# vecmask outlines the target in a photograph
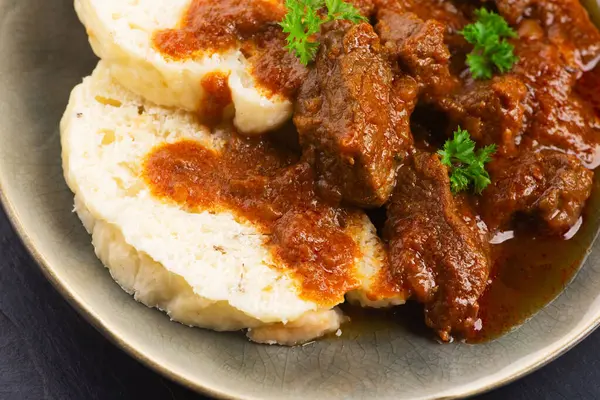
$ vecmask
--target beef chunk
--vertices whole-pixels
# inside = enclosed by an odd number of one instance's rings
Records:
[[[576,223],[591,192],[593,177],[592,171],[586,169],[576,157],[553,150],[544,150],[537,152],[527,152],[515,158],[500,159],[489,165],[492,183],[485,191],[482,203],[482,215],[490,230],[495,231],[509,228],[514,216],[520,213],[529,214],[543,223],[546,231],[551,234],[563,235]]]
[[[351,4],[360,11],[361,15],[365,16],[366,17],[370,17],[374,14],[376,5],[374,0],[348,0],[347,2]]]
[[[252,75],[262,89],[288,97],[294,97],[296,94],[302,82],[306,79],[307,71],[306,67],[300,63],[299,59],[285,48],[286,40],[286,34],[277,26],[271,25],[258,34],[254,35],[253,40],[243,42],[241,51],[252,66]]]
[[[512,71],[518,75],[528,87],[530,94],[527,101],[527,107],[532,110],[528,131],[523,140],[522,148],[535,148],[540,146],[558,148],[578,156],[583,163],[590,168],[597,166],[597,155],[600,148],[600,120],[592,108],[572,92],[580,72],[571,51],[563,46],[557,46],[541,41],[525,41],[517,43],[516,52],[520,60]]]
[[[398,13],[412,13],[422,20],[427,21],[431,20],[444,27],[444,40],[450,49],[453,56],[459,54],[467,54],[470,50],[470,46],[458,32],[471,22],[468,18],[478,6],[472,2],[461,1],[433,0],[376,0],[376,8],[378,12],[384,9]],[[463,64],[460,58],[464,59],[464,56],[457,57],[458,64]]]
[[[580,64],[585,65],[596,61],[600,53],[600,33],[590,20],[587,12],[578,0],[495,0],[499,12],[512,24],[516,24],[527,18],[539,21],[553,44],[561,46],[567,45],[572,47]]]
[[[498,144],[499,154],[515,154],[519,138],[526,127],[525,122],[529,112],[525,101],[528,95],[528,90],[525,84],[517,77],[513,75],[502,75],[486,81],[477,81],[469,80],[456,93],[439,98],[437,106],[448,114],[452,131],[458,125],[469,131],[470,135],[481,145]]]
[[[411,12],[415,14],[423,20],[437,20],[447,27],[447,32],[452,33],[461,29],[469,22],[466,16],[471,13],[477,6],[470,2],[466,2],[461,0],[454,1],[442,0],[375,0],[377,10],[386,9],[398,12]]]
[[[515,65],[512,72],[519,77],[535,92],[536,97],[546,94],[550,96],[559,98],[561,100],[566,100],[576,82],[580,72],[569,48],[556,46],[544,40],[533,40],[529,41],[519,41],[515,42],[515,53],[519,60]]]
[[[600,119],[590,104],[581,100],[578,95],[572,94],[566,102],[556,102],[554,98],[546,98],[538,103],[538,108],[534,115],[535,119],[529,134],[523,144],[523,148],[536,148],[540,146],[562,149],[577,156],[584,165],[589,168],[596,168],[600,160],[598,156],[600,152]]]
[[[449,69],[450,53],[444,41],[445,26],[435,20],[422,21],[417,15],[410,13],[403,13],[391,8],[382,8],[378,10],[376,30],[386,50],[392,59],[397,60],[400,69],[415,78],[424,92],[434,95],[446,92],[454,86],[457,82],[451,74]]]
[[[391,66],[383,56],[379,39],[370,24],[364,23],[356,25],[345,21],[336,21],[323,26],[321,44],[314,66],[300,90],[296,106],[294,122],[298,130],[305,158],[314,165],[317,175],[317,187],[322,197],[334,201],[344,201],[366,207],[380,206],[386,202],[394,187],[398,155],[410,145],[407,141],[407,134],[403,137],[396,135],[393,115],[398,111],[390,101],[392,82]]]
[[[478,229],[474,218],[467,205],[454,198],[451,194],[447,168],[441,164],[438,156],[426,153],[417,153],[414,158],[399,170],[397,186],[388,207],[388,220],[385,227],[385,235],[389,243],[389,253],[392,275],[420,302],[425,304],[426,323],[438,332],[442,340],[448,341],[452,332],[465,333],[475,324],[479,307],[478,300],[485,288],[489,272],[489,248]]]
[[[535,150],[541,146],[555,148],[577,155],[584,164],[591,168],[597,166],[600,147],[600,120],[592,108],[572,92],[580,72],[569,48],[553,45],[540,38],[533,40],[520,40],[516,42],[516,53],[519,59],[510,74],[500,75],[486,81],[475,81],[466,78],[459,90],[434,99],[437,108],[446,113],[450,120],[450,132],[458,125],[467,130],[480,145],[497,144],[500,156],[515,156],[519,150]]]
[[[415,108],[419,91],[418,83],[413,77],[400,74],[394,77],[390,97],[391,107],[392,105],[391,123],[396,135],[396,139],[400,144],[405,144],[404,149],[406,149],[408,145],[413,143],[413,137],[411,131],[411,123],[410,118]]]

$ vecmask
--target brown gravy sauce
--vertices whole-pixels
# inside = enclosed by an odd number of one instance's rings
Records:
[[[592,105],[596,113],[596,114],[600,116],[600,62],[596,68],[590,71],[584,73],[578,82],[576,89],[577,93],[587,102]]]
[[[511,239],[501,244],[494,246],[493,265],[490,277],[491,283],[480,300],[479,316],[481,329],[471,331],[465,341],[473,344],[489,342],[502,336],[519,327],[561,294],[577,273],[597,234],[600,223],[600,176],[596,174],[593,191],[582,218],[582,224],[569,240],[559,238],[537,237],[526,234],[517,234]],[[388,330],[400,330],[408,334],[435,339],[436,335],[425,323],[423,316],[423,306],[412,301],[402,306],[382,310],[366,309],[347,304],[342,305],[343,312],[350,318],[350,322],[343,328],[344,338],[355,339],[378,332]],[[510,238],[514,235],[507,233]]]
[[[313,190],[313,172],[307,163],[298,162],[296,155],[283,149],[277,148],[268,140],[245,139],[234,135],[220,153],[205,148],[195,141],[187,140],[159,146],[148,155],[144,164],[144,177],[153,195],[182,205],[193,212],[204,211],[230,211],[241,220],[250,222],[259,228],[268,238],[265,243],[270,249],[276,261],[290,269],[299,282],[302,297],[315,302],[324,307],[330,307],[342,301],[345,293],[357,287],[359,283],[355,275],[355,260],[360,254],[359,248],[345,229],[357,216],[355,211],[332,207],[320,202]]]
[[[354,273],[354,259],[359,253],[357,246],[344,229],[354,216],[352,211],[326,206],[313,193],[313,171],[294,154],[274,145],[268,140],[252,140],[235,137],[221,153],[211,151],[190,140],[158,147],[146,158],[144,176],[154,195],[183,205],[193,211],[233,211],[237,218],[255,223],[269,238],[267,244],[275,258],[291,269],[298,278],[303,296],[325,307],[339,302],[344,293],[358,286]],[[515,237],[493,247],[493,265],[490,277],[491,282],[480,301],[480,326],[467,339],[471,344],[493,340],[523,323],[560,294],[575,275],[595,237],[600,220],[600,179],[597,173],[592,195],[587,204],[580,228],[567,239],[536,236],[532,232],[515,233]],[[177,60],[199,57],[207,52],[222,51],[240,45],[243,53],[251,62],[253,76],[268,93],[293,96],[307,72],[284,48],[285,38],[277,24],[283,16],[284,10],[278,1],[208,0],[194,0],[177,28],[156,32],[153,45],[163,54]],[[344,304],[344,310],[351,316],[350,333],[371,332],[396,325],[423,325],[422,313],[408,311],[420,306],[406,306],[387,311],[360,310]],[[227,97],[226,77],[214,75],[201,84],[213,99],[208,115],[221,115],[231,99]],[[600,67],[582,76],[576,91],[593,105],[600,112]],[[600,154],[594,153],[591,165],[597,166]]]
[[[572,280],[579,269],[584,258],[588,247],[592,244],[598,221],[585,213],[583,217],[583,224],[575,235],[569,240],[558,238],[539,237],[529,234],[517,235],[512,239],[493,247],[493,262],[490,277],[492,281],[479,301],[480,306],[479,317],[481,321],[480,330],[473,331],[467,341],[473,343],[487,342],[507,333],[522,324],[558,296]],[[587,209],[598,205],[598,181],[596,178],[594,198],[589,200],[593,204]]]
[[[238,218],[255,223],[270,239],[267,244],[275,258],[291,269],[300,283],[302,296],[326,307],[337,303],[346,291],[356,288],[357,283],[354,273],[354,259],[359,253],[357,246],[343,229],[354,216],[353,211],[327,206],[319,200],[313,190],[313,172],[307,164],[299,162],[298,151],[289,150],[290,143],[278,143],[270,139],[247,139],[234,135],[232,140],[220,154],[207,149],[192,140],[159,146],[148,155],[144,167],[144,176],[154,195],[183,205],[193,211],[233,211]],[[466,340],[471,343],[480,343],[495,339],[518,327],[559,295],[574,277],[594,240],[600,223],[600,175],[596,174],[592,195],[584,211],[581,225],[563,238],[538,236],[528,231],[506,232],[502,243],[493,245],[493,260],[489,286],[480,300],[480,329],[474,330]],[[388,310],[365,310],[346,304],[342,308],[352,321],[343,329],[348,338],[401,325],[416,334],[435,336],[424,324],[421,305],[411,303]],[[581,96],[595,105],[600,114],[600,92],[590,89],[600,87],[600,67],[583,75],[577,90]],[[390,295],[401,290],[385,273],[377,293]],[[382,209],[373,219],[376,226],[385,222],[385,213]],[[287,136],[277,132],[273,136],[284,140]]]
[[[558,296],[574,278],[596,236],[600,222],[600,174],[596,172],[592,194],[587,202],[580,222],[562,238],[537,236],[531,232],[515,233],[513,238],[493,247],[493,264],[490,278],[492,282],[480,300],[479,316],[482,329],[473,333],[469,341],[475,343],[492,340],[510,331],[526,321]],[[578,82],[575,89],[584,100],[594,105],[596,113],[600,116],[600,66],[592,71],[586,72]],[[600,158],[597,153],[591,163],[596,166],[600,164]],[[507,237],[511,237],[513,232],[509,232]]]
[[[283,18],[286,12],[282,1],[276,0],[193,0],[189,8],[180,22],[178,27],[154,32],[153,45],[162,54],[176,60],[182,60],[200,57],[207,53],[214,53],[231,49],[239,45],[244,55],[250,62],[252,75],[267,95],[281,94],[290,98],[297,90],[306,74],[306,70],[295,57],[284,48],[286,44],[285,36],[278,24]]]
[[[562,238],[536,235],[535,231],[524,229],[506,232],[495,237],[497,244],[492,245],[492,268],[489,279],[490,283],[479,301],[480,307],[478,329],[473,330],[465,340],[469,343],[483,343],[496,339],[520,326],[560,295],[577,274],[597,235],[600,224],[600,172],[596,172],[592,194],[588,200],[579,223]],[[406,305],[386,310],[367,310],[345,304],[341,307],[352,321],[344,329],[344,337],[353,338],[388,329],[402,329],[414,335],[435,337],[434,333],[425,325],[423,318],[423,307],[410,300]],[[577,83],[576,91],[586,102],[590,102],[600,116],[600,65],[593,70],[586,72]],[[427,148],[428,128],[416,125],[412,127],[418,145]],[[385,221],[385,212],[378,212],[370,217],[379,226]],[[600,165],[600,155],[596,155],[590,162],[594,165]],[[435,121],[432,128],[445,121]]]

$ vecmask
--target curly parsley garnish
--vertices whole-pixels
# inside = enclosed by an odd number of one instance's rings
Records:
[[[468,25],[460,32],[468,42],[474,45],[474,49],[467,57],[467,64],[474,79],[489,79],[493,77],[494,67],[501,73],[508,72],[518,60],[514,53],[514,46],[507,41],[506,38],[517,38],[517,34],[500,15],[482,8],[474,12],[478,20],[475,23]]]
[[[491,182],[490,177],[488,173],[485,169],[485,164],[491,160],[491,156],[496,152],[496,145],[491,145],[475,151],[475,143],[470,137],[469,132],[459,127],[454,133],[454,137],[446,142],[443,149],[438,152],[441,157],[441,163],[449,167],[451,187],[452,192],[457,193],[466,190],[472,186],[475,192],[479,195]]]
[[[320,44],[314,41],[314,35],[318,33],[323,23],[335,20],[347,20],[356,23],[367,20],[353,5],[346,3],[342,0],[286,0],[285,5],[287,9],[287,13],[283,20],[280,24],[283,29],[283,32],[288,34],[286,47],[290,52],[295,53],[300,60],[302,64],[307,65],[314,59]],[[325,6],[328,12],[324,18],[320,15],[319,11]]]

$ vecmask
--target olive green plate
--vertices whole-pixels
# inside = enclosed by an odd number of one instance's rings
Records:
[[[63,295],[95,326],[134,357],[167,376],[194,389],[222,397],[275,399],[308,398],[386,398],[403,399],[460,397],[491,389],[523,375],[551,360],[575,344],[593,330],[600,320],[600,244],[596,246],[578,276],[561,296],[521,328],[493,343],[475,346],[459,343],[443,345],[402,326],[367,329],[360,334],[347,333],[340,339],[330,339],[295,348],[271,347],[251,344],[240,334],[226,334],[188,328],[172,322],[163,314],[139,304],[121,290],[95,257],[89,237],[72,211],[72,196],[62,178],[58,124],[72,87],[93,69],[96,61],[89,49],[85,33],[72,11],[72,0],[0,0],[0,185],[3,203],[14,224],[46,275]],[[598,214],[592,216],[594,231],[598,221]]]

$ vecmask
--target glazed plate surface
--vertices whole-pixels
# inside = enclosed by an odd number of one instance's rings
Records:
[[[0,187],[4,206],[27,246],[53,284],[91,323],[133,356],[172,379],[200,391],[220,397],[250,399],[338,398],[349,399],[424,399],[461,397],[481,392],[513,380],[557,357],[592,331],[600,321],[600,243],[595,244],[576,278],[556,300],[519,329],[491,343],[475,345],[460,343],[441,345],[428,336],[401,324],[349,331],[338,339],[333,338],[294,348],[260,346],[249,343],[243,335],[218,333],[185,327],[172,322],[163,314],[137,303],[115,284],[95,256],[88,235],[72,210],[73,198],[62,177],[58,123],[67,103],[70,90],[92,71],[97,61],[90,50],[84,30],[76,19],[71,0],[0,0],[0,174]],[[589,212],[590,241],[598,227],[600,212]]]

